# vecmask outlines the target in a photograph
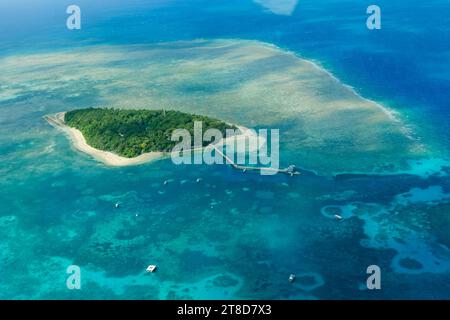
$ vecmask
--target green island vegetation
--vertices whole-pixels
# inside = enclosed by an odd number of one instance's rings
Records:
[[[201,121],[203,132],[211,128],[219,129],[225,137],[225,129],[237,129],[236,127],[214,118],[176,111],[154,110],[137,110],[94,108],[72,110],[65,114],[65,121],[68,126],[75,128],[81,131],[88,144],[95,148],[105,151],[109,151],[124,157],[130,158],[135,157],[148,152],[169,152],[179,142],[171,141],[172,132],[176,129],[187,129],[193,137],[194,129],[194,121]],[[209,145],[209,142],[203,142],[203,146]]]

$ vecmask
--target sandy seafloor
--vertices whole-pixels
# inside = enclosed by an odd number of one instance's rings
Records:
[[[120,299],[233,299],[450,298],[450,164],[445,143],[432,139],[416,121],[420,116],[408,117],[391,106],[370,101],[324,70],[293,53],[266,42],[231,39],[170,41],[157,44],[121,44],[93,45],[77,48],[8,54],[0,58],[0,296],[5,299]],[[252,128],[278,128],[281,133],[281,166],[293,163],[308,171],[302,177],[245,175],[226,166],[174,166],[169,159],[134,167],[110,168],[73,149],[67,138],[44,121],[41,116],[82,107],[165,108],[204,114]],[[382,291],[374,292],[365,289],[366,267],[373,264],[382,267]],[[66,267],[75,263],[82,268],[82,290],[71,291],[66,288]],[[145,267],[152,263],[159,265],[156,274],[145,274]],[[298,276],[292,285],[286,280],[292,272]],[[337,222],[335,214],[345,218]]]

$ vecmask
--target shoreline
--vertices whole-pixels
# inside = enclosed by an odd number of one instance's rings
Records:
[[[51,115],[47,115],[43,117],[49,124],[66,134],[70,139],[72,145],[76,150],[86,154],[98,161],[108,166],[115,167],[134,166],[148,163],[170,157],[171,152],[153,152],[145,153],[133,158],[129,158],[123,157],[112,152],[97,149],[89,145],[81,131],[75,128],[70,127],[66,124],[64,119],[66,112],[61,112]],[[251,138],[251,130],[245,127],[236,125],[241,134],[231,137],[237,141],[240,139],[244,139],[247,137]],[[205,147],[191,149],[191,151],[196,152],[203,150],[212,146],[226,145],[228,137],[223,139],[214,144],[211,144]]]
[[[129,158],[123,157],[111,152],[97,149],[89,145],[80,130],[67,126],[64,120],[65,112],[61,112],[56,114],[44,116],[48,123],[57,129],[62,131],[69,136],[72,145],[75,149],[84,153],[103,163],[108,166],[116,167],[131,166],[143,164],[161,159],[167,156],[167,154],[163,152],[155,152],[145,153],[133,158]]]

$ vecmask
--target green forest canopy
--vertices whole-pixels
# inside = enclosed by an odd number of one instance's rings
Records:
[[[165,152],[170,151],[178,142],[171,141],[172,132],[176,129],[187,129],[193,136],[194,126],[194,121],[202,121],[203,132],[211,128],[219,129],[225,137],[225,129],[236,129],[236,127],[214,118],[175,111],[153,110],[136,110],[114,109],[90,108],[70,111],[66,113],[65,118],[66,124],[81,131],[85,138],[87,143],[93,147],[102,150],[112,152],[124,157],[130,158],[135,157],[148,152]],[[209,145],[209,142],[203,142],[203,146]]]

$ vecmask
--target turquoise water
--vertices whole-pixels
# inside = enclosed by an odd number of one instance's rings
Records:
[[[12,31],[1,35],[0,116],[0,298],[9,299],[170,299],[177,298],[200,299],[319,299],[450,298],[450,161],[448,157],[450,47],[443,39],[449,38],[449,4],[444,1],[377,1],[383,11],[383,29],[374,33],[365,28],[365,9],[369,3],[350,1],[301,1],[296,6],[273,10],[253,1],[154,1],[125,4],[118,0],[107,5],[79,2],[85,18],[81,32],[70,32],[64,29],[66,2],[47,1],[33,8],[25,0],[13,5],[0,4],[0,27]],[[282,139],[282,165],[294,163],[308,170],[302,177],[244,175],[225,166],[175,166],[168,160],[127,168],[109,168],[74,150],[68,139],[41,119],[46,114],[82,107],[116,105],[157,108],[162,103],[177,109],[198,111],[254,127],[280,127]],[[289,106],[297,104],[300,88],[291,85],[296,76],[295,59],[283,55],[287,52],[315,61],[363,96],[397,112],[398,124],[383,126],[383,144],[370,153],[343,139],[332,140],[332,135],[343,137],[349,126],[340,127],[327,137],[328,126],[319,127],[326,145],[304,144],[304,137],[321,123],[319,118],[312,129]],[[173,41],[198,39],[231,39],[232,47],[240,49],[239,39],[259,40],[255,47],[241,51],[242,55],[226,60],[223,48],[211,49],[216,63],[212,68],[191,42],[183,52]],[[279,54],[261,64],[243,64],[231,69],[224,63],[255,56],[262,42],[277,46]],[[366,267],[375,263],[382,268],[382,291],[365,291]],[[66,267],[71,264],[82,267],[82,290],[66,289]],[[398,126],[412,135],[412,143],[394,135]],[[361,115],[353,122],[355,128],[372,129]],[[152,51],[157,42],[169,42],[160,56]],[[422,146],[427,152],[409,152],[408,144]],[[146,266],[157,263],[158,272],[145,275]],[[37,57],[32,54],[50,55],[45,64]],[[293,285],[287,281],[290,273],[298,275]],[[282,109],[292,115],[288,120],[278,112]],[[286,74],[293,74],[289,81],[278,81]],[[356,131],[348,139],[362,136],[362,131]],[[345,219],[337,222],[336,213]]]

